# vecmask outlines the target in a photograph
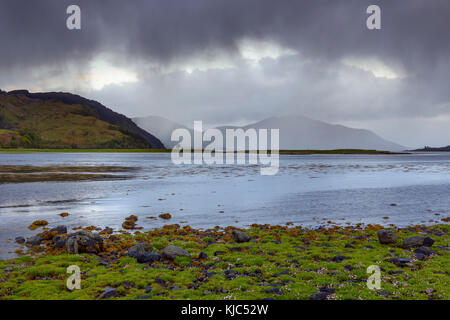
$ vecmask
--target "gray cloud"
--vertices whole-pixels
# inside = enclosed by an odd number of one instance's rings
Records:
[[[85,72],[93,58],[100,53],[110,53],[117,65],[132,65],[139,73],[139,82],[120,86],[110,85],[99,91],[85,92],[80,88],[78,92],[95,98],[128,115],[158,114],[183,122],[201,118],[213,123],[254,121],[277,113],[301,113],[329,121],[360,121],[361,125],[368,119],[427,118],[450,114],[450,91],[448,85],[450,70],[450,18],[450,2],[446,0],[400,0],[396,1],[378,0],[283,0],[203,0],[63,1],[43,0],[39,1],[3,0],[0,4],[0,87],[40,81],[29,72],[39,67],[49,77],[75,70]],[[298,52],[298,54],[259,61],[259,68],[255,69],[239,57],[239,42],[244,39],[267,40]],[[236,68],[196,72],[189,75],[180,71],[162,73],[159,69],[194,58],[210,60],[223,55],[234,61]],[[369,72],[341,64],[343,59],[375,59],[404,74],[402,78],[394,79],[376,78]],[[79,4],[82,10],[82,30],[74,32],[65,29],[66,9],[69,4]],[[382,9],[382,31],[369,31],[365,26],[366,6],[377,3]],[[148,69],[149,64],[158,68]]]

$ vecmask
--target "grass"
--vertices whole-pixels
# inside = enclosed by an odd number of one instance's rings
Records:
[[[182,299],[303,299],[308,299],[322,287],[336,289],[329,299],[450,299],[449,273],[450,261],[448,246],[450,226],[446,223],[429,227],[414,227],[395,230],[399,237],[398,243],[393,245],[381,245],[377,239],[376,232],[381,226],[331,227],[315,231],[298,227],[255,225],[244,231],[253,238],[251,242],[236,244],[231,236],[232,227],[202,231],[174,225],[142,233],[115,235],[106,239],[104,252],[100,255],[91,254],[69,255],[64,250],[51,247],[50,242],[38,250],[34,249],[27,255],[12,260],[0,261],[0,299],[10,300],[21,299],[97,299],[107,286],[115,288],[118,296],[111,299]],[[153,245],[153,250],[158,251],[170,244],[179,246],[190,252],[191,258],[178,258],[173,261],[163,260],[149,264],[140,264],[133,258],[127,256],[127,248],[139,242],[148,242]],[[423,261],[415,259],[413,251],[401,248],[401,240],[409,236],[425,234],[435,240],[432,249],[434,253]],[[68,275],[65,270],[71,265],[78,265],[82,273],[81,290],[68,291],[65,285]],[[368,275],[366,271],[371,264],[381,267],[381,290],[369,290],[366,285]],[[410,258],[412,262],[410,266],[399,267],[387,261],[392,256]],[[349,258],[339,263],[332,260],[337,254]],[[209,257],[205,261],[197,258],[202,251]],[[270,292],[275,287],[281,292]]]

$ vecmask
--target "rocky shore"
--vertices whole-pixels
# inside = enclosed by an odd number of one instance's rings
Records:
[[[448,218],[442,219],[442,224],[385,229],[379,225],[339,227],[329,220],[327,227],[312,229],[290,226],[253,225],[245,230],[232,227],[197,230],[188,226],[168,225],[156,230],[139,231],[137,216],[126,217],[122,230],[102,229],[92,226],[71,231],[63,225],[49,227],[45,221],[37,221],[29,227],[38,233],[27,239],[19,236],[14,240],[22,247],[17,251],[18,259],[0,260],[0,299],[235,299],[310,299],[314,300],[337,299],[450,299],[450,254]],[[66,287],[67,269],[72,264],[81,269],[81,289],[71,291]],[[381,273],[381,289],[373,290],[367,288],[368,266],[379,266]]]

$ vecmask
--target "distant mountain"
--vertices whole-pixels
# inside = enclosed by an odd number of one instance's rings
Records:
[[[329,150],[332,149],[368,149],[394,151],[400,151],[406,148],[395,143],[385,140],[369,130],[361,129],[356,129],[340,125],[331,124],[302,116],[285,116],[281,117],[272,117],[250,125],[243,127],[245,130],[249,128],[262,129],[280,129],[280,150],[309,149]]]
[[[282,117],[272,117],[243,127],[231,126],[216,127],[223,132],[225,138],[225,129],[232,129],[241,128],[245,130],[250,128],[261,129],[280,129],[280,149],[284,150],[309,149],[327,150],[334,149],[370,149],[375,150],[398,151],[405,150],[405,147],[386,140],[368,130],[351,128],[340,125],[335,125],[301,116],[286,116]],[[160,117],[151,117],[141,118],[134,118],[133,121],[146,130],[159,137],[167,147],[173,147],[174,143],[170,141],[172,131],[177,128],[186,128],[185,126]],[[188,128],[190,131],[192,136],[192,129]],[[204,148],[208,143],[203,144]]]
[[[449,146],[443,147],[432,147],[426,146],[422,149],[411,150],[411,151],[420,152],[450,152],[450,144]]]
[[[142,117],[132,118],[135,124],[147,131],[158,137],[167,148],[172,148],[178,143],[171,141],[171,135],[174,130],[181,128],[189,130],[191,134],[191,137],[193,137],[193,130],[185,126],[175,122],[162,117],[156,116],[150,116],[146,117]]]
[[[68,93],[55,92],[45,93],[30,93],[25,90],[18,90],[8,92],[0,91],[0,147],[64,148],[165,148],[159,139],[140,128],[128,118],[107,108],[98,102]]]

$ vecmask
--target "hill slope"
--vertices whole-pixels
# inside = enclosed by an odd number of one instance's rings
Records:
[[[172,148],[178,143],[171,141],[171,136],[172,132],[176,129],[182,128],[187,129],[191,132],[191,136],[193,136],[193,130],[182,125],[178,123],[159,116],[150,116],[146,117],[142,117],[132,118],[133,122],[145,130],[153,134],[158,137],[164,145],[168,148]]]
[[[0,92],[0,147],[64,148],[164,148],[163,144],[155,137],[137,126],[128,118],[109,109],[95,101],[86,99],[82,97],[68,93],[30,93],[25,90],[7,92]]]

